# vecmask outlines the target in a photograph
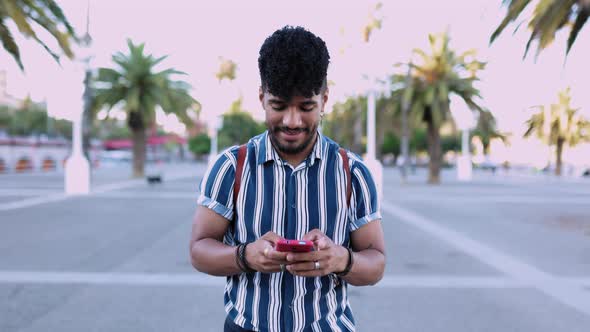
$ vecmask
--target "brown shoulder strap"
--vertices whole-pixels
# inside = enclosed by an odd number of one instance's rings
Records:
[[[248,145],[244,144],[239,147],[237,161],[236,171],[235,175],[235,179],[233,195],[233,204],[235,210],[236,208],[237,197],[238,195],[241,183],[241,178],[244,164],[247,150],[247,146]]]
[[[351,196],[352,192],[352,181],[349,163],[349,159],[346,150],[342,148],[339,148],[339,152],[342,158],[347,180],[346,195],[347,203],[347,207],[351,206],[350,205]]]

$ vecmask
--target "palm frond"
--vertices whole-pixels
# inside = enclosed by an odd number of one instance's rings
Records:
[[[569,52],[577,37],[579,32],[583,26],[586,22],[590,14],[590,8],[588,7],[583,7],[579,12],[577,17],[572,28],[569,36],[567,42],[566,54],[569,54]]]
[[[32,24],[33,22],[46,31],[55,39],[61,49],[67,57],[72,58],[73,56],[70,45],[70,39],[76,40],[74,30],[58,5],[52,0],[4,0],[0,2],[0,19],[3,25],[1,38],[5,49],[11,54],[18,64],[22,71],[24,67],[20,57],[20,53],[11,33],[6,27],[6,21],[9,20],[13,21],[19,32],[28,38],[32,38],[39,44],[59,63],[59,55],[46,44],[37,34]]]
[[[568,54],[578,35],[583,26],[587,21],[590,10],[586,2],[578,0],[538,0],[531,17],[528,20],[528,26],[531,32],[526,43],[523,58],[526,58],[534,42],[536,42],[536,47],[535,58],[546,48],[553,42],[558,31],[568,26],[572,25],[566,46],[566,55]],[[490,43],[492,43],[506,27],[509,24],[517,19],[522,13],[525,8],[531,1],[529,0],[508,0],[503,3],[508,6],[507,13],[503,20],[490,37]],[[524,21],[520,22],[515,30],[515,33],[518,28]]]
[[[20,55],[20,51],[10,31],[6,26],[0,16],[0,39],[5,50],[14,58],[21,70],[25,70],[21,60]]]
[[[508,0],[503,2],[508,5],[508,9],[506,15],[502,21],[492,34],[490,38],[490,44],[493,43],[506,27],[510,23],[517,19],[518,17],[530,2],[532,0]]]

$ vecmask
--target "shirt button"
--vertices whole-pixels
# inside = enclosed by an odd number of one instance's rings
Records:
[[[291,208],[295,209],[296,205],[295,207],[295,204],[291,204]]]

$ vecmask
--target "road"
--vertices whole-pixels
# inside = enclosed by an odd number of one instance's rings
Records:
[[[443,185],[427,186],[421,169],[403,185],[396,169],[385,168],[384,175],[383,223],[387,248],[386,275],[380,283],[372,287],[351,287],[349,292],[359,331],[548,331],[587,332],[590,320],[590,180],[527,175],[511,176],[476,172],[474,180],[468,183],[457,182],[452,171],[443,171]],[[150,186],[143,181],[129,180],[127,168],[116,167],[99,169],[93,176],[93,194],[82,197],[63,196],[63,174],[0,174],[0,331],[221,331],[223,319],[223,278],[210,277],[195,271],[189,263],[188,244],[198,185],[206,165],[200,164],[164,165],[164,183]]]

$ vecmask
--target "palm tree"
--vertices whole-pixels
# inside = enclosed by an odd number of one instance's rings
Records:
[[[403,74],[392,75],[392,97],[400,103],[405,100],[411,104],[410,113],[415,123],[424,122],[427,128],[427,134],[429,161],[429,172],[428,183],[435,184],[440,183],[440,170],[442,159],[440,128],[443,123],[450,119],[449,102],[449,95],[453,93],[461,97],[472,110],[482,110],[475,99],[480,96],[479,91],[474,86],[474,82],[478,80],[476,73],[485,67],[485,63],[475,60],[475,50],[469,50],[459,55],[449,48],[449,37],[447,33],[435,35],[429,35],[430,47],[430,54],[420,49],[414,49],[413,53],[419,60],[403,64],[406,68]]]
[[[528,128],[523,137],[528,137],[534,133],[541,139],[551,146],[556,145],[556,162],[555,175],[561,175],[562,163],[562,153],[565,145],[572,147],[582,141],[590,141],[590,122],[578,114],[579,109],[572,108],[571,104],[570,87],[559,93],[559,100],[557,104],[551,104],[548,108],[545,106],[536,106],[535,108],[539,110],[535,115],[534,113],[527,122]]]
[[[363,139],[364,135],[363,128],[366,128],[367,114],[367,98],[364,96],[349,97],[343,102],[339,102],[334,105],[332,111],[324,118],[322,126],[322,131],[328,136],[339,142],[343,146],[360,155],[364,149]]]
[[[537,0],[534,11],[528,22],[528,26],[531,31],[531,34],[525,48],[524,58],[526,56],[531,45],[534,40],[538,41],[537,54],[548,46],[554,39],[557,31],[568,26],[570,30],[566,48],[566,54],[569,52],[577,37],[580,31],[586,22],[590,14],[590,0]],[[531,0],[503,0],[504,4],[508,7],[507,13],[503,20],[493,33],[490,39],[491,44],[501,34],[508,24],[516,20],[531,2]],[[519,24],[516,29],[521,25]]]
[[[13,34],[8,27],[7,23],[12,20],[18,29],[26,38],[32,38],[37,42],[42,45],[45,49],[55,60],[59,62],[59,55],[45,44],[46,43],[36,34],[35,29],[39,27],[43,29],[55,38],[60,48],[68,58],[72,58],[73,54],[70,45],[70,38],[76,40],[74,30],[60,8],[54,0],[2,0],[0,3],[0,39],[5,50],[14,58],[21,70],[24,70],[20,50],[13,37]]]
[[[222,115],[222,126],[218,133],[218,143],[221,148],[226,148],[235,145],[240,145],[246,143],[252,137],[260,134],[266,130],[266,127],[264,123],[260,123],[254,119],[249,111],[245,110],[242,106],[242,97],[233,102],[229,110]]]
[[[506,144],[508,139],[506,135],[499,132],[496,127],[496,121],[492,113],[488,110],[482,110],[479,114],[475,128],[473,132],[473,136],[478,136],[482,142],[484,155],[489,155],[490,143],[491,140],[497,138],[501,139]]]
[[[112,58],[116,68],[99,68],[98,75],[95,81],[95,110],[105,107],[109,109],[122,102],[127,115],[127,124],[132,133],[133,147],[133,177],[140,177],[144,176],[144,167],[146,151],[146,129],[154,124],[156,107],[160,107],[167,113],[176,114],[183,123],[189,123],[193,121],[188,115],[187,110],[194,107],[197,102],[189,95],[190,85],[183,81],[173,81],[170,77],[176,74],[185,74],[171,68],[156,72],[155,67],[167,57],[156,58],[149,54],[144,54],[144,44],[134,45],[132,41],[128,39],[129,54],[117,52]]]

